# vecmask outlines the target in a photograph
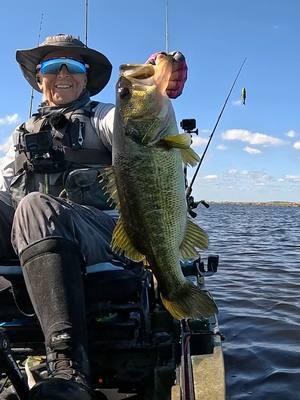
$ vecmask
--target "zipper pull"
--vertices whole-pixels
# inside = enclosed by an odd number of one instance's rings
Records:
[[[84,122],[80,122],[79,126],[78,143],[80,147],[81,148],[82,148],[84,139],[84,132],[85,126]]]

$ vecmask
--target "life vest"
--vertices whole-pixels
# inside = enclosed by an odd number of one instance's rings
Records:
[[[75,185],[84,185],[75,189],[85,195],[75,199],[81,204],[92,205],[102,209],[112,208],[107,204],[107,199],[100,187],[97,177],[102,168],[112,164],[111,152],[105,147],[92,124],[91,119],[94,115],[94,110],[99,102],[89,102],[88,104],[77,109],[65,112],[53,111],[47,115],[35,114],[15,131],[14,138],[16,153],[14,168],[15,175],[11,182],[10,190],[15,208],[22,198],[30,192],[36,191],[56,196],[66,192],[66,181],[70,185],[69,175],[73,176],[75,170],[79,171],[76,176]],[[86,204],[84,197],[89,199],[87,203],[95,204]],[[94,192],[88,195],[89,188]],[[96,195],[95,202],[91,200]],[[80,173],[84,174],[78,179]]]

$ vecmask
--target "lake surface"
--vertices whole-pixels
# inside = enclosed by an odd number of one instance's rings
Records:
[[[207,278],[206,282],[218,304],[220,329],[226,338],[223,344],[225,360],[227,392],[227,400],[293,400],[300,399],[300,207],[233,205],[220,205],[212,204],[209,209],[199,206],[197,221],[208,232],[210,239],[210,248],[206,254],[220,254],[219,271],[212,277]]]

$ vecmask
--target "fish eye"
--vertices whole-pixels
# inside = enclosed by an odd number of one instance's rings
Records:
[[[128,87],[120,87],[118,90],[120,98],[123,99],[127,99],[131,98],[131,92]]]

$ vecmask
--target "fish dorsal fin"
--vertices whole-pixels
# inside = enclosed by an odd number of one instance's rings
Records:
[[[194,223],[188,218],[186,231],[184,239],[180,247],[181,255],[183,259],[188,259],[198,257],[197,249],[207,249],[208,245],[208,235],[204,230]]]
[[[115,175],[114,168],[115,167],[111,166],[103,169],[100,174],[100,183],[103,187],[105,191],[104,193],[109,197],[109,201],[114,204],[116,208],[120,209],[120,203],[117,188],[116,179]]]
[[[200,160],[199,156],[198,155],[194,150],[190,148],[190,146],[192,142],[191,137],[189,133],[185,133],[187,134],[183,134],[171,135],[164,138],[160,141],[162,144],[169,148],[178,148],[181,150],[181,154],[183,162],[183,163],[191,166],[195,166]]]
[[[135,249],[128,236],[125,230],[123,221],[122,216],[119,218],[113,233],[112,241],[111,246],[112,244],[112,250],[118,254],[122,254],[126,257],[132,260],[137,262],[141,261],[145,261],[145,256]]]

